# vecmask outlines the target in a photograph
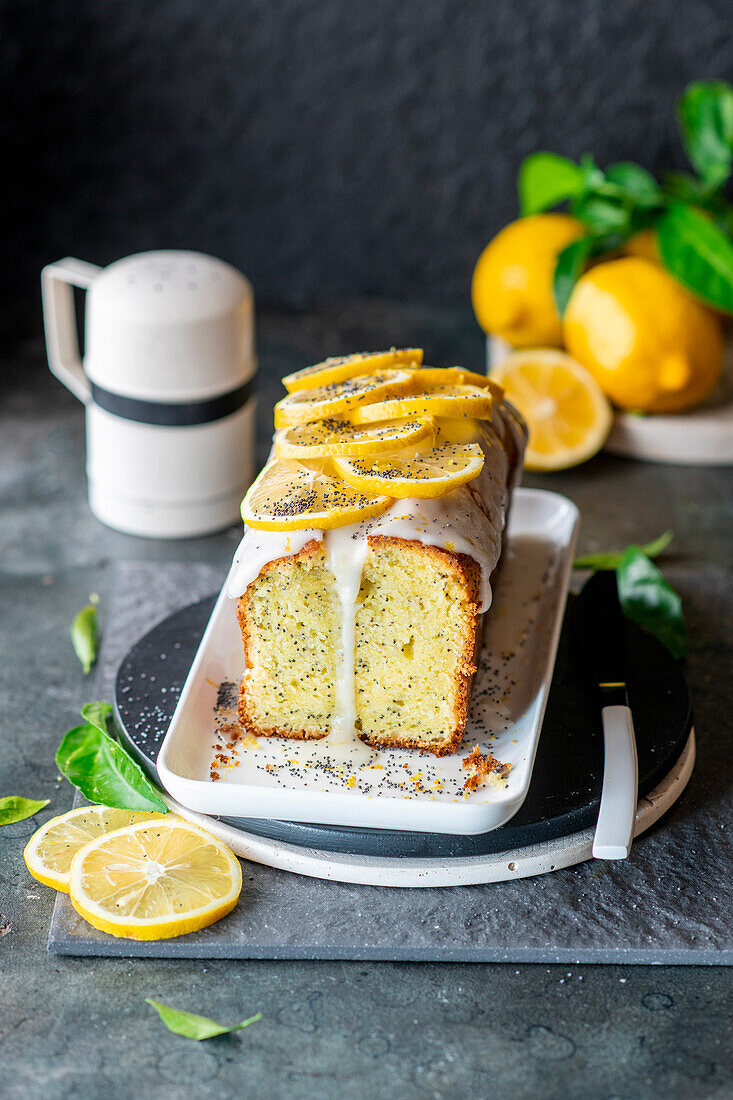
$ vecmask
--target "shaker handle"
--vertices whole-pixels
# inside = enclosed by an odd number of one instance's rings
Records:
[[[84,405],[90,401],[90,384],[83,370],[80,355],[72,286],[87,289],[102,269],[96,265],[71,258],[67,258],[47,266],[42,270],[42,297],[47,349],[50,370]]]

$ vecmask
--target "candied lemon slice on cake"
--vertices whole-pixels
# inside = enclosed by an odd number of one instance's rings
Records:
[[[419,348],[393,349],[387,351],[354,353],[346,356],[329,358],[319,363],[302,369],[282,378],[286,390],[290,393],[343,381],[358,375],[371,373],[408,364],[418,365],[422,362],[423,350]]]
[[[415,444],[431,436],[435,431],[433,418],[392,421],[361,426],[351,424],[348,420],[331,418],[279,430],[275,439],[275,453],[277,458],[317,458],[323,456],[363,456],[393,451],[409,444]]]
[[[203,829],[170,813],[155,821],[139,822],[98,837],[79,850],[72,860],[70,874],[70,899],[76,911],[94,927],[114,936],[142,940],[171,938],[204,928],[229,913],[237,903],[242,885],[241,867],[237,858],[225,844]]]
[[[78,807],[63,815],[52,818],[33,834],[23,853],[26,865],[32,876],[42,883],[65,893],[69,892],[70,867],[74,855],[85,845],[97,837],[139,821],[162,819],[168,815],[149,812],[136,812],[97,805]]]
[[[576,361],[563,352],[549,349],[515,352],[496,368],[493,374],[504,388],[507,398],[519,410],[529,426],[529,441],[525,457],[525,468],[540,471],[560,470],[579,464],[596,454],[604,444],[612,425],[612,412],[609,403],[592,375]]]
[[[345,483],[332,469],[329,459],[311,460],[276,459],[268,463],[250,488],[242,504],[242,517],[245,524],[256,529],[285,531],[312,528],[327,529],[361,521],[380,514],[392,503],[389,497],[362,492]]]
[[[483,468],[484,454],[479,444],[444,445],[422,453],[407,453],[361,458],[337,458],[333,460],[335,468],[347,483],[365,492],[384,493],[396,498],[431,498],[441,496],[475,478]]]
[[[331,417],[344,417],[362,404],[385,401],[413,391],[412,372],[405,370],[391,370],[387,369],[369,374],[362,374],[346,380],[288,394],[275,407],[274,423],[277,429]]]
[[[351,422],[358,425],[382,420],[431,416],[454,418],[452,417],[491,418],[492,398],[489,390],[467,385],[438,385],[423,393],[413,393],[356,407],[349,417]]]
[[[478,374],[460,367],[436,368],[430,366],[416,370],[414,377],[415,382],[422,388],[428,389],[440,385],[470,385],[489,390],[493,397],[499,402],[503,396],[503,389],[498,383],[484,375]]]

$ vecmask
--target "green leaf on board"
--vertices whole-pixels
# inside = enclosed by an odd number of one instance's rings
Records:
[[[594,553],[578,557],[574,560],[573,567],[580,569],[603,570],[616,569],[620,563],[626,550],[617,552],[612,551]],[[657,558],[673,539],[673,532],[669,530],[662,534],[656,539],[646,544],[634,548],[639,550],[646,556],[651,559]]]
[[[0,826],[16,823],[31,817],[49,804],[49,800],[35,800],[17,796],[0,797]]]
[[[95,701],[84,704],[81,709],[81,713],[86,722],[98,729],[102,733],[107,734],[108,730],[107,719],[112,710],[111,705],[100,701]]]
[[[150,998],[146,998],[146,1003],[152,1006],[158,1013],[165,1026],[174,1033],[193,1040],[198,1041],[238,1031],[261,1019],[261,1012],[235,1025],[229,1026],[221,1025],[209,1018],[173,1008]]]
[[[582,273],[586,263],[593,251],[593,240],[589,235],[572,242],[560,251],[557,258],[553,279],[553,295],[558,313],[562,317],[575,284]]]
[[[733,89],[728,83],[721,81],[692,83],[687,87],[678,104],[678,116],[683,142],[691,163],[705,182],[712,186],[719,186],[730,176],[733,153]]]
[[[688,289],[708,304],[733,314],[733,242],[722,230],[699,212],[688,206],[674,202],[659,220],[657,236],[659,251],[664,265],[671,274]]]
[[[526,216],[541,212],[581,193],[584,186],[584,172],[578,165],[564,157],[548,152],[538,152],[526,157],[520,168],[518,184],[521,215]]]
[[[79,611],[74,618],[71,625],[71,639],[76,654],[82,666],[84,674],[88,674],[96,660],[99,646],[99,633],[97,611],[95,605],[90,603]]]
[[[132,811],[145,810],[166,813],[167,809],[158,792],[126,750],[98,725],[87,722],[67,732],[58,748],[55,758],[59,770],[90,802]],[[98,720],[107,704],[87,704],[88,712]]]
[[[624,614],[630,619],[646,629],[660,640],[675,658],[683,657],[688,647],[680,597],[667,582],[660,571],[640,549],[632,546],[627,548],[616,568],[619,597]]]

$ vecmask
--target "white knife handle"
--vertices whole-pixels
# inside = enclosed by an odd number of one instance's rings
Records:
[[[602,793],[592,852],[595,858],[610,860],[622,859],[628,856],[632,843],[637,803],[638,781],[637,753],[632,716],[628,706],[605,706],[601,711],[604,736],[604,763]]]

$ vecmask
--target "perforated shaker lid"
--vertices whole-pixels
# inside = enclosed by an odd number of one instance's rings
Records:
[[[141,253],[117,261],[102,271],[90,288],[87,305],[85,369],[91,380],[106,389],[132,397],[170,402],[195,400],[223,393],[243,383],[255,372],[253,291],[248,280],[231,265],[201,253],[171,250]]]

